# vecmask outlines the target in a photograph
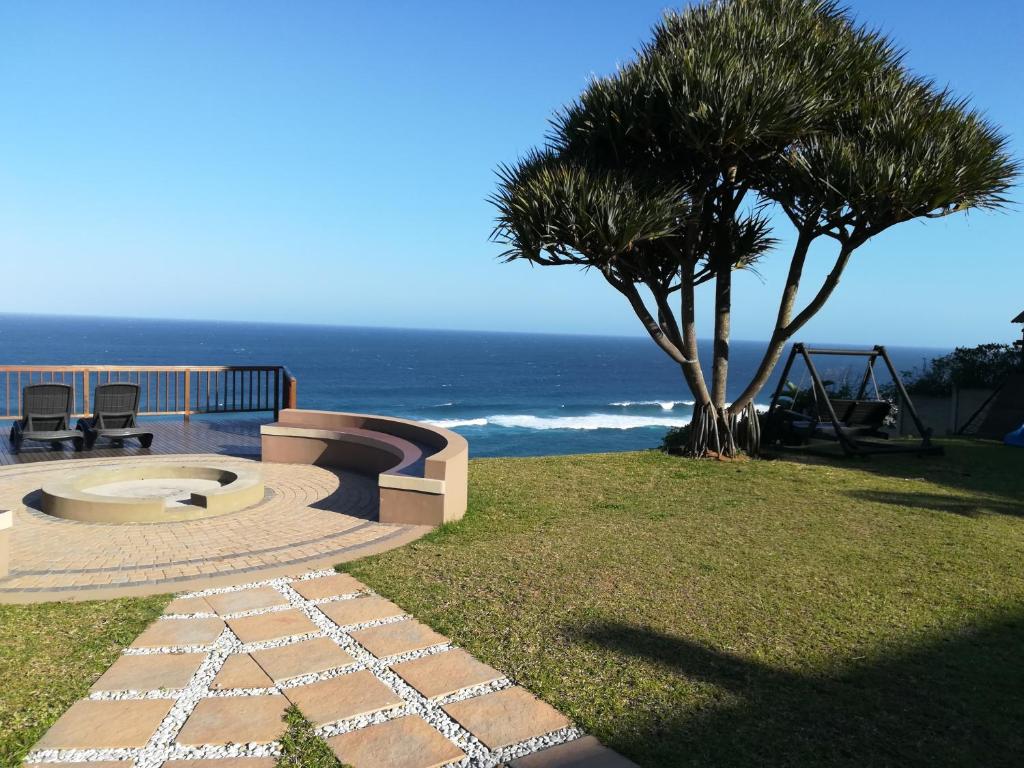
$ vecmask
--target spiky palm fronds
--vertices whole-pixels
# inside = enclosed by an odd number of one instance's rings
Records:
[[[847,83],[898,61],[902,54],[876,32],[856,26],[835,3],[803,0],[736,0],[693,6],[680,13],[668,13],[655,28],[653,40],[640,50],[636,59],[611,76],[595,80],[575,102],[556,115],[549,141],[562,153],[610,167],[645,168],[645,172],[667,176],[674,183],[694,184],[730,166],[749,166],[773,155],[796,139],[826,129],[852,96]]]
[[[847,111],[839,115],[833,130],[803,138],[779,156],[758,187],[763,194],[782,203],[798,225],[817,223],[825,234],[871,236],[895,224],[915,218],[938,216],[973,208],[994,210],[1009,203],[1008,194],[1021,166],[1009,153],[1007,137],[962,99],[900,69],[884,71],[864,84]]]
[[[772,234],[771,221],[764,211],[760,210],[748,215],[734,217],[723,222],[723,226],[709,233],[709,242],[704,243],[702,252],[707,254],[708,261],[713,264],[720,260],[723,265],[731,265],[733,269],[752,269],[769,253],[774,249],[779,241]]]
[[[681,190],[689,209],[699,212],[716,195],[751,192],[781,204],[800,227],[815,226],[818,233],[842,236],[855,229],[865,237],[906,219],[1002,205],[1021,167],[1007,152],[1007,138],[963,101],[906,71],[901,52],[877,31],[858,25],[834,0],[714,0],[664,17],[655,27],[652,40],[614,75],[593,81],[578,99],[554,118],[543,165],[550,171],[558,160],[562,177],[537,175],[531,188],[540,196],[530,210],[534,219],[530,227],[549,254],[559,252],[556,236],[560,229],[592,248],[604,260],[617,243],[611,230],[593,225],[602,216],[621,223],[648,217],[661,206],[666,189]],[[702,218],[705,227],[717,228],[720,247],[735,211]],[[570,217],[571,227],[541,226],[543,213]],[[513,203],[509,174],[501,176],[505,191],[494,202]],[[708,253],[711,235],[703,231],[693,253]],[[494,232],[503,241],[513,233],[510,216]],[[749,253],[738,251],[733,260],[737,266],[749,261]],[[651,191],[655,197],[645,209],[637,197]],[[554,205],[551,189],[562,186],[561,205]],[[563,255],[550,263],[581,262]],[[526,212],[523,186],[518,205]],[[580,187],[592,182],[590,197]]]
[[[490,198],[499,212],[492,238],[509,246],[501,256],[507,260],[523,259],[542,264],[576,264],[606,269],[625,258],[640,258],[656,242],[680,237],[680,229],[688,211],[681,189],[659,186],[655,182],[589,168],[546,151],[533,153],[511,166],[500,166],[498,191]]]

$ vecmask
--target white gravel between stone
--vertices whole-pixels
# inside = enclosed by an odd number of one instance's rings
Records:
[[[208,653],[215,647],[211,645],[187,645],[185,646],[132,647],[124,648],[121,653],[125,655],[175,654],[202,653]]]
[[[173,699],[179,698],[182,694],[183,689],[159,689],[148,691],[127,690],[119,691],[101,691],[91,692],[88,697],[91,700],[105,701],[134,700]]]
[[[321,637],[321,632],[311,632],[302,634],[283,637],[270,640],[250,642],[242,645],[239,649],[240,652],[249,653],[255,651],[277,648]]]
[[[443,706],[475,697],[497,692],[512,687],[514,684],[510,679],[503,677],[493,681],[465,688],[448,695],[434,698],[433,701],[438,706]]]
[[[342,676],[348,675],[366,668],[364,664],[357,662],[353,662],[342,666],[315,673],[311,673],[300,676],[287,679],[277,683],[277,687],[282,690],[285,690]]]
[[[368,590],[364,589],[356,592],[348,593],[311,600],[309,602],[316,605],[322,605],[334,602],[339,602],[354,599],[369,594]]]

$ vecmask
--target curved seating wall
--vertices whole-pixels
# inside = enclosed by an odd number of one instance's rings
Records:
[[[421,422],[366,414],[293,409],[280,411],[278,422],[261,427],[262,457],[264,461],[310,464],[348,469],[378,475],[381,522],[436,526],[462,517],[466,509],[468,474],[468,442],[459,434]]]

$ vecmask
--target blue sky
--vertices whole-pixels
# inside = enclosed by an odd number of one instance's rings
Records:
[[[7,0],[0,5],[0,254],[4,288],[0,311],[253,320],[417,327],[622,334],[643,334],[625,302],[595,275],[497,262],[498,246],[488,242],[494,212],[485,199],[494,187],[493,169],[541,140],[551,111],[576,96],[591,74],[607,74],[643,40],[666,3],[643,0],[552,0],[532,2],[50,2]],[[1021,204],[1006,213],[970,215],[894,228],[860,250],[833,300],[801,336],[818,341],[946,346],[1013,338],[1008,319],[1024,308]],[[1015,154],[1024,155],[1023,5],[1009,0],[853,0],[858,18],[880,25],[909,51],[909,64],[969,96],[1012,136]],[[735,292],[734,335],[746,339],[766,338],[787,262],[784,250],[766,262],[759,278],[741,274]],[[828,256],[822,253],[815,265],[823,276]],[[700,317],[710,318],[706,294]]]

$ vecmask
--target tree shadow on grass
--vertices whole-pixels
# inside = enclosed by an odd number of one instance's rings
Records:
[[[1024,502],[995,499],[982,496],[955,496],[929,493],[876,491],[868,490],[855,490],[847,492],[848,496],[861,501],[944,512],[972,518],[987,514],[995,514],[1024,517]]]
[[[609,744],[647,766],[1018,766],[1024,764],[1024,614],[999,619],[973,632],[937,639],[872,663],[862,662],[840,672],[815,675],[783,670],[682,638],[623,623],[592,624],[577,635],[577,641],[650,662],[655,677],[682,676],[690,683],[712,684],[724,690],[720,704],[687,710],[683,692],[671,712],[640,697],[628,705],[613,734],[606,734]]]
[[[938,441],[945,451],[944,455],[889,454],[864,457],[827,457],[789,453],[779,454],[776,459],[798,463],[829,466],[865,472],[882,478],[905,479],[921,479],[956,491],[1000,496],[1010,502],[1024,497],[1024,450],[992,441],[961,439]]]

